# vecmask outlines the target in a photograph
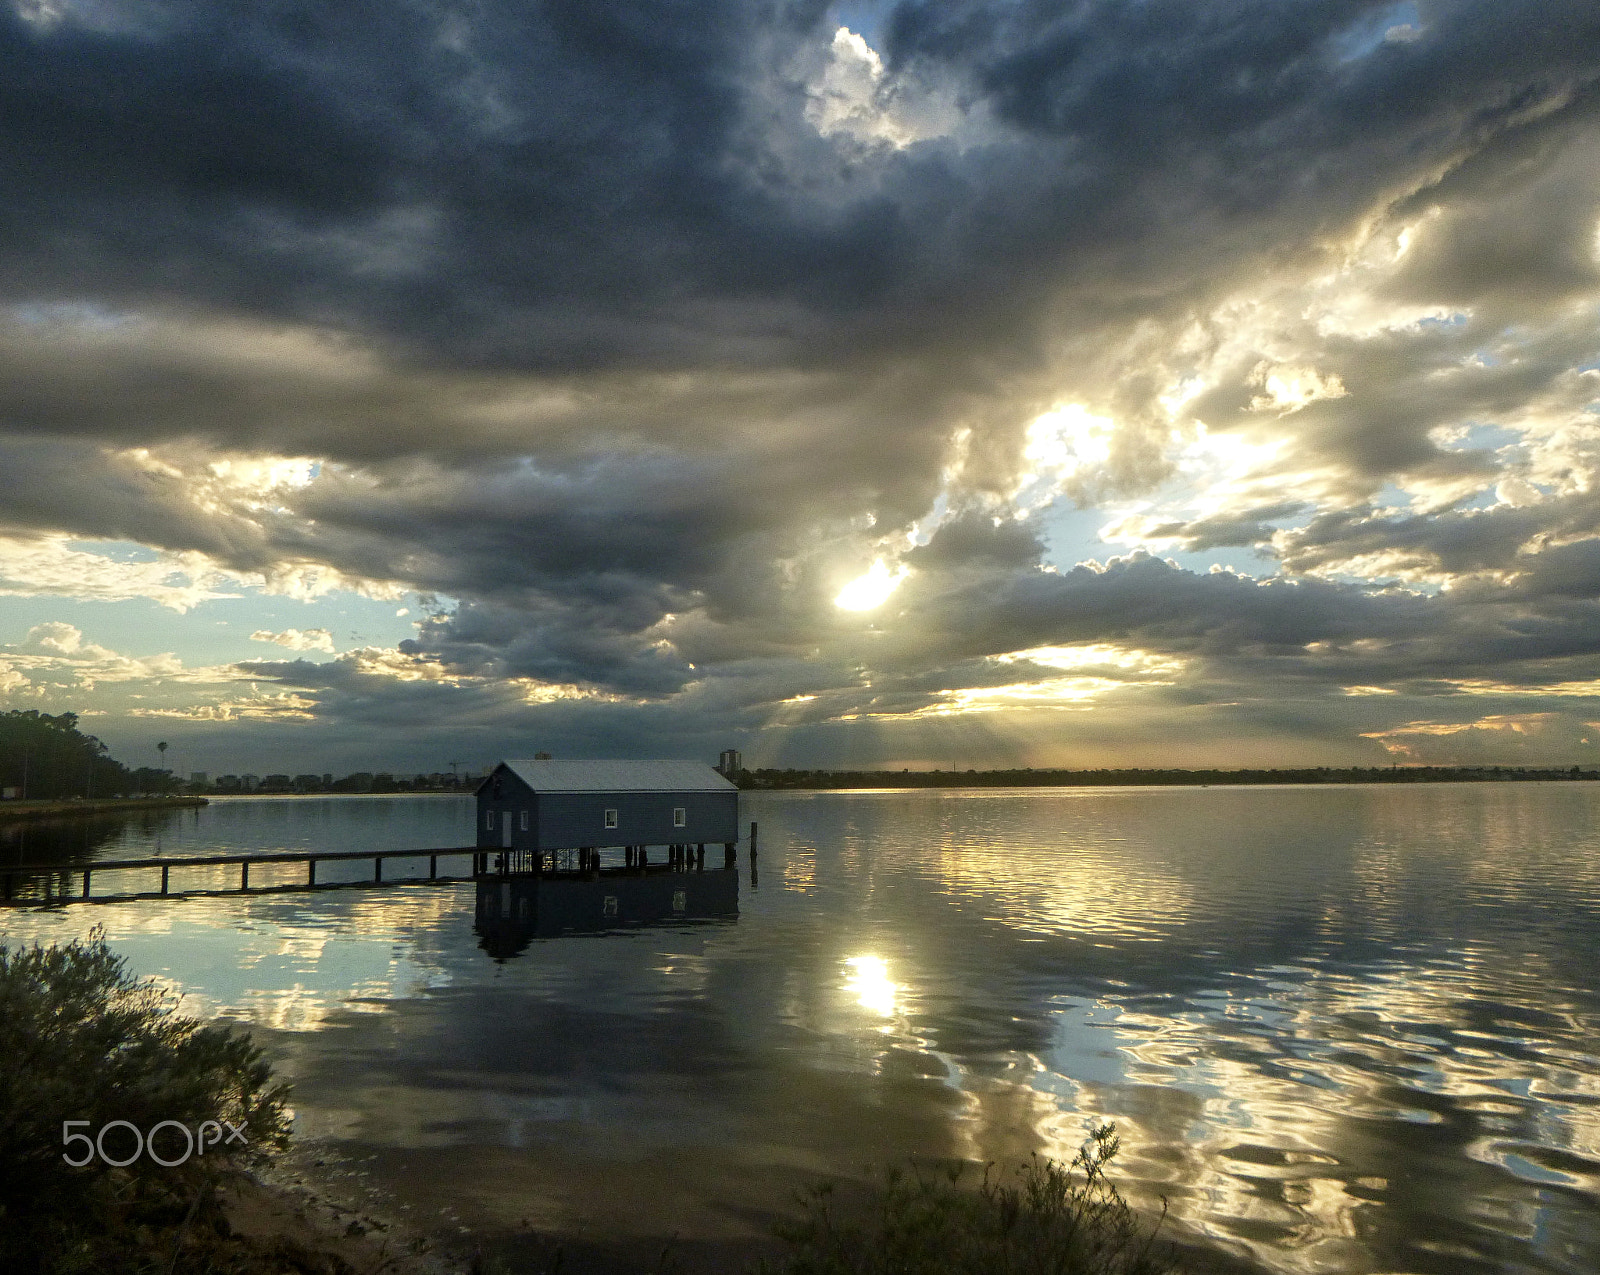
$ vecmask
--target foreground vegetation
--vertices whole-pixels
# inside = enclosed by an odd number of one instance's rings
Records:
[[[841,1205],[832,1186],[819,1187],[805,1201],[805,1217],[778,1232],[794,1250],[788,1260],[767,1275],[1161,1275],[1178,1270],[1170,1248],[1158,1241],[1156,1230],[1142,1225],[1105,1174],[1119,1147],[1114,1130],[1108,1126],[1098,1129],[1070,1165],[1036,1157],[1009,1179],[987,1170],[974,1189],[962,1180],[969,1173],[962,1164],[942,1172],[892,1171],[865,1198]]]
[[[85,943],[0,950],[0,1270],[35,1275],[143,1275],[147,1272],[274,1271],[297,1269],[231,1238],[218,1190],[283,1147],[289,1134],[285,1086],[273,1082],[268,1064],[246,1034],[177,1014],[168,996],[149,983],[136,981],[98,935]],[[65,1157],[84,1159],[83,1144],[64,1145],[65,1120],[93,1134],[118,1120],[146,1132],[169,1120],[194,1131],[207,1121],[240,1130],[198,1154],[183,1155],[185,1140],[170,1126],[155,1145],[163,1165],[146,1154],[130,1159],[135,1134],[125,1127],[114,1128],[84,1166],[74,1168]],[[131,1161],[115,1168],[106,1159]]]

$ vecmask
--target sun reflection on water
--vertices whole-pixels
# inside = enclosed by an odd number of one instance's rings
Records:
[[[898,987],[888,976],[887,964],[882,958],[874,955],[863,955],[847,959],[845,964],[851,971],[845,983],[846,990],[854,994],[859,1005],[884,1017],[891,1017],[895,1012]]]

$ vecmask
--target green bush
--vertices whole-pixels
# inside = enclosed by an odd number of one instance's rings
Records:
[[[862,1200],[842,1204],[833,1185],[821,1185],[804,1198],[804,1217],[778,1229],[793,1251],[779,1270],[784,1275],[1159,1275],[1176,1270],[1175,1261],[1156,1240],[1155,1230],[1143,1226],[1104,1173],[1119,1146],[1113,1128],[1099,1127],[1069,1166],[1035,1156],[1010,1178],[998,1177],[990,1166],[973,1189],[964,1183],[965,1164],[940,1172],[889,1170]]]
[[[246,1034],[177,1014],[170,998],[151,983],[135,980],[97,931],[88,941],[0,950],[0,1269],[46,1275],[185,1270],[180,1250],[200,1229],[227,1232],[215,1188],[287,1144],[286,1086],[272,1082],[270,1067]],[[109,1122],[123,1120],[146,1133],[168,1119],[195,1131],[204,1121],[228,1122],[242,1130],[243,1142],[224,1129],[213,1145],[176,1167],[164,1167],[144,1155],[125,1167],[109,1167],[96,1155],[81,1169],[67,1164],[65,1154],[82,1159],[84,1143],[63,1146],[65,1120],[93,1138]],[[122,1128],[106,1135],[105,1148],[115,1159],[125,1159],[135,1144],[132,1132]],[[157,1145],[163,1159],[178,1160],[185,1140],[169,1128]]]

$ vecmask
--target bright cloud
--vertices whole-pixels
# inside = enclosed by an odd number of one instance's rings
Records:
[[[859,142],[878,143],[901,149],[919,140],[947,135],[960,129],[966,119],[952,92],[889,76],[879,55],[862,36],[842,26],[836,29],[819,76],[809,85],[805,117],[824,136],[842,135]]]
[[[117,688],[123,696],[141,688],[182,688],[240,680],[238,676],[226,667],[188,668],[171,652],[144,657],[129,657],[87,639],[73,624],[51,621],[31,627],[23,641],[13,646],[0,645],[0,694],[15,701],[25,699],[68,703],[90,693],[107,694],[109,688]]]
[[[182,614],[207,601],[236,596],[241,577],[223,570],[199,553],[155,554],[133,562],[87,547],[67,536],[52,536],[29,540],[0,536],[0,596],[53,595],[85,600],[110,601],[149,599]]]
[[[250,634],[250,640],[276,644],[294,651],[316,650],[332,654],[335,650],[331,632],[324,628],[313,628],[305,630],[292,628],[276,633],[266,630],[256,630]]]

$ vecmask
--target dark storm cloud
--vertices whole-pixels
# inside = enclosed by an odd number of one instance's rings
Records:
[[[591,367],[615,361],[836,357],[849,345],[919,352],[982,319],[1014,338],[1072,281],[1115,308],[1154,285],[1172,294],[1207,283],[1222,264],[1280,250],[1288,229],[1332,228],[1386,190],[1410,185],[1534,104],[1576,92],[1564,112],[1587,113],[1600,21],[1589,4],[1541,4],[1536,16],[1478,4],[1429,6],[1422,36],[1341,61],[1340,37],[1381,9],[1370,3],[1265,4],[899,5],[889,25],[892,61],[933,67],[995,113],[998,125],[965,151],[937,142],[849,164],[800,117],[801,87],[782,76],[825,21],[823,7],[723,4],[357,5],[129,6],[121,29],[0,18],[0,110],[12,292],[153,295],[400,336],[428,350],[528,367]]]

